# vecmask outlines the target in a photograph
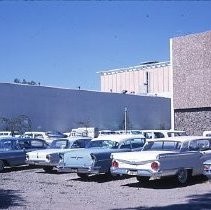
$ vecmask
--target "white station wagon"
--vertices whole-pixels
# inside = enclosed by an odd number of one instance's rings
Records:
[[[186,184],[188,180],[189,176],[194,176],[203,174],[203,162],[208,159],[211,159],[211,137],[195,136],[182,136],[178,137],[172,137],[166,138],[156,139],[149,141],[144,145],[143,150],[138,152],[122,153],[111,153],[112,162],[111,173],[115,174],[136,176],[138,181],[142,183],[151,180],[163,178],[163,177],[174,176],[176,177],[179,184]]]

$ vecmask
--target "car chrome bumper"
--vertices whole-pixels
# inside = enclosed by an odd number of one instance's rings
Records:
[[[60,172],[65,172],[74,173],[78,173],[93,174],[99,174],[100,172],[100,168],[98,167],[57,167],[57,171]]]
[[[211,179],[211,169],[210,170],[206,170],[202,173],[210,179]]]
[[[178,169],[167,170],[155,172],[150,170],[143,169],[139,169],[119,168],[111,167],[111,173],[114,174],[125,175],[136,176],[140,176],[149,177],[150,180],[159,179],[163,177],[172,176],[176,175],[178,170]]]
[[[26,164],[30,165],[43,166],[57,166],[58,162],[57,164],[55,163],[47,162],[43,160],[44,161],[39,160],[39,161],[26,160],[26,162],[25,160]]]

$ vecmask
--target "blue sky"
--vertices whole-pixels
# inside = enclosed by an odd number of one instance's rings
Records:
[[[169,60],[169,39],[174,37],[211,30],[211,1],[97,1],[0,1],[0,71],[1,73],[0,82],[13,82],[15,78],[38,82],[42,85],[68,88],[75,89],[79,86],[83,89],[94,90],[100,90],[100,76],[97,72],[119,68],[138,65],[143,62],[150,61],[165,61]]]

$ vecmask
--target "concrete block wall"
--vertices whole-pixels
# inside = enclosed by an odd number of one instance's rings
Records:
[[[192,135],[202,135],[204,130],[211,130],[211,108],[198,108],[200,109],[195,109],[177,110],[175,112],[175,127],[179,130],[186,130],[187,134]]]
[[[203,107],[211,107],[211,44],[211,31],[195,34],[174,38],[171,40],[172,44],[171,43],[172,59],[171,57],[173,72],[173,91],[174,105],[174,109],[196,108]]]
[[[173,72],[173,105],[175,113],[175,129],[187,130],[189,134],[201,135],[204,130],[211,130],[211,31],[201,33],[188,35],[187,36],[177,37],[170,40],[171,44],[171,60]]]

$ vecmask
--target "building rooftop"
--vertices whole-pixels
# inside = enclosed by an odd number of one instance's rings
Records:
[[[139,65],[135,66],[122,68],[110,70],[97,72],[98,73],[102,75],[110,74],[121,73],[119,72],[134,71],[138,71],[144,69],[150,69],[163,67],[168,66],[170,66],[170,61],[161,62],[153,61],[151,62],[145,62]]]

